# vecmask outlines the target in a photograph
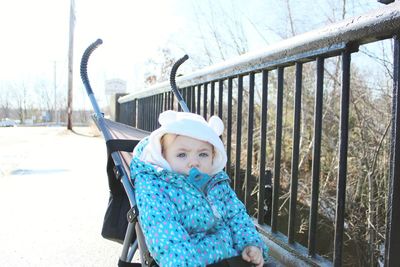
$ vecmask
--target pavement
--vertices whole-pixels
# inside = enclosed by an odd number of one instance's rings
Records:
[[[0,127],[0,267],[47,266],[116,266],[122,249],[120,244],[103,239],[100,234],[104,215],[108,201],[108,188],[106,172],[106,147],[103,139],[93,127],[73,128],[77,133],[72,132],[63,127]]]

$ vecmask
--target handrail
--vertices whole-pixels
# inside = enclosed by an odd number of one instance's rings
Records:
[[[256,72],[268,68],[274,68],[291,64],[297,60],[301,59],[305,62],[310,61],[317,55],[323,54],[327,56],[331,56],[339,54],[348,44],[360,45],[387,38],[393,35],[393,32],[400,29],[400,2],[395,2],[359,16],[354,17],[281,41],[258,51],[250,52],[234,58],[202,69],[187,75],[181,76],[176,80],[181,88],[216,80],[222,79],[252,72]],[[127,95],[118,99],[118,103],[123,103],[160,93],[166,92],[170,90],[169,83],[165,82],[147,88],[143,91]]]

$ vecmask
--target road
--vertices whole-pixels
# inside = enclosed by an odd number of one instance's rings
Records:
[[[116,266],[121,250],[121,245],[104,239],[100,235],[102,222],[108,199],[108,189],[106,173],[106,150],[104,141],[100,136],[92,137],[97,133],[91,128],[80,128],[75,130],[81,134],[76,134],[59,127],[17,127],[5,128],[1,127],[0,132],[0,267],[25,266]]]

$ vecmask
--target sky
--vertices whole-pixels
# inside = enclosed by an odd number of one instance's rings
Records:
[[[109,1],[75,0],[76,15],[75,30],[75,44],[74,53],[79,55],[82,49],[98,38],[103,38],[105,49],[114,50],[116,57],[121,56],[123,50],[128,50],[129,55],[134,55],[141,60],[167,38],[171,32],[178,31],[180,19],[174,12],[175,1],[171,0],[163,1],[141,1],[119,0]],[[8,66],[1,64],[3,77],[15,78],[15,73],[23,73],[26,69],[29,73],[34,65],[49,61],[52,68],[52,61],[65,61],[68,48],[69,24],[69,16],[70,0],[38,0],[34,1],[26,0],[13,0],[1,5],[0,12],[1,31],[4,38],[1,45],[1,58],[8,62]],[[105,59],[112,60],[110,53]]]
[[[104,87],[103,83],[105,79],[118,78],[129,80],[135,80],[135,65],[139,66],[167,40],[172,33],[179,31],[183,21],[175,11],[176,0],[141,1],[121,0],[106,1],[102,0],[75,0],[75,8],[74,61],[74,89],[81,87],[79,72],[80,59],[86,47],[98,38],[103,39],[104,44],[94,53],[89,62],[89,78],[95,75],[93,86]],[[2,0],[0,6],[0,20],[2,39],[0,47],[0,79],[3,85],[11,83],[16,84],[46,83],[54,84],[54,79],[57,87],[66,89],[67,79],[70,0],[18,0],[6,1]]]
[[[239,18],[249,39],[249,49],[258,49],[266,45],[269,41],[283,38],[276,33],[287,29],[288,23],[285,19],[285,1],[255,0],[220,0],[216,1],[206,0],[148,0],[144,1],[132,0],[75,0],[74,69],[74,102],[80,104],[80,99],[86,97],[79,75],[80,59],[86,47],[100,37],[104,43],[93,54],[89,61],[88,70],[93,89],[101,94],[104,92],[104,84],[106,80],[116,78],[126,80],[129,92],[135,91],[143,84],[146,60],[157,57],[160,48],[173,48],[176,54],[199,49],[203,44],[199,39],[201,27],[215,23],[217,27],[224,29],[224,20]],[[0,0],[0,31],[2,38],[0,45],[0,90],[8,86],[36,86],[40,84],[60,90],[67,90],[67,76],[70,0]],[[341,12],[334,6],[340,0],[305,0],[300,2],[290,1],[296,8],[291,9],[298,25],[305,25],[296,31],[300,32],[321,26],[322,21],[314,23],[307,18],[323,14],[328,17],[330,12]],[[376,1],[364,0],[352,0],[354,4],[349,6],[349,13],[367,4],[373,8],[378,5]],[[270,21],[271,27],[267,41],[260,36],[261,25],[267,25]],[[211,17],[222,9],[229,10],[228,17]]]

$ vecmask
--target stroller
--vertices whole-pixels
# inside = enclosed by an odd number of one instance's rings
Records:
[[[118,262],[118,267],[153,267],[158,266],[154,259],[152,258],[146,245],[144,237],[138,219],[138,212],[136,204],[133,185],[130,178],[130,162],[132,158],[132,151],[141,139],[149,135],[150,133],[121,123],[115,122],[105,118],[98,105],[88,79],[87,70],[87,66],[89,58],[92,53],[98,46],[102,44],[102,40],[98,39],[87,48],[84,53],[81,60],[80,70],[81,78],[91,102],[94,110],[93,119],[101,132],[105,140],[107,149],[107,173],[110,192],[108,206],[105,215],[101,234],[105,238],[123,244],[122,252]],[[171,71],[170,80],[172,89],[183,111],[190,112],[180,93],[176,85],[175,80],[176,71],[181,64],[189,58],[186,54],[185,56],[176,62]],[[224,266],[251,266],[238,256],[223,261],[219,263],[207,265],[211,267]],[[139,248],[140,263],[132,263],[133,256]]]

